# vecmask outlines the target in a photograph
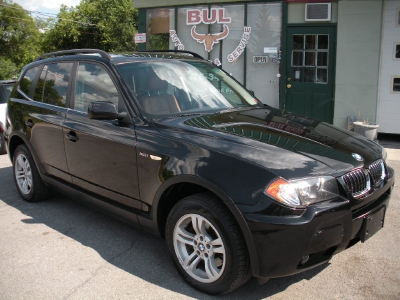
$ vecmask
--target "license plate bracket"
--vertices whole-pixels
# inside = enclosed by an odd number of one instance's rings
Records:
[[[360,239],[363,243],[371,237],[384,226],[384,222],[385,216],[386,206],[384,206],[370,214],[365,216],[364,219],[362,228],[360,236]]]

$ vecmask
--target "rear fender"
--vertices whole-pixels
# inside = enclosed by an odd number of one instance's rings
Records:
[[[16,149],[18,145],[23,144],[27,147],[31,154],[33,158],[40,175],[42,178],[45,171],[41,163],[40,163],[35,151],[34,150],[26,136],[23,133],[19,132],[12,132],[8,137],[8,154],[10,158],[11,162],[13,162],[13,158],[15,150]]]

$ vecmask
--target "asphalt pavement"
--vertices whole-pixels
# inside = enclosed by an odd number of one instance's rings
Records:
[[[363,244],[359,243],[347,250],[337,255],[327,264],[297,275],[272,280],[260,286],[254,278],[241,288],[225,296],[213,297],[201,293],[188,286],[180,277],[172,265],[164,240],[158,238],[130,226],[55,192],[47,201],[34,204],[24,202],[17,192],[12,176],[12,167],[7,155],[0,156],[0,299],[190,299],[365,299],[400,299],[400,143],[389,137],[381,139],[381,144],[388,150],[388,163],[396,172],[396,182],[390,205],[387,210],[384,228]]]

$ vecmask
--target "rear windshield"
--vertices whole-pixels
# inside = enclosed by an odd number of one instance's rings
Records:
[[[8,84],[4,85],[0,85],[0,104],[7,103],[8,99],[13,88],[13,85],[15,84]]]
[[[258,101],[239,84],[219,68],[205,62],[193,61],[171,60],[165,61],[155,60],[153,61],[129,63],[118,65],[117,67],[125,82],[135,95],[144,113],[152,117],[165,117],[184,114],[203,113],[243,107],[252,107],[258,105]]]

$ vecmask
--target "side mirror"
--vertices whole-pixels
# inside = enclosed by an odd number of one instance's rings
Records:
[[[118,119],[119,115],[116,107],[114,103],[110,102],[100,101],[96,101],[94,102],[90,102],[88,106],[88,116],[90,119],[103,120],[111,120]]]

